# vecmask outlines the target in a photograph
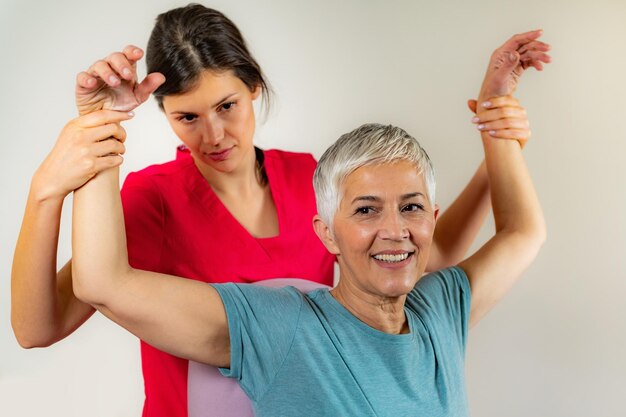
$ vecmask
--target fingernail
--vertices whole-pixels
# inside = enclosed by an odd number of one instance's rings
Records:
[[[471,119],[472,123],[478,123],[480,121],[479,117],[474,117]]]
[[[476,127],[478,128],[476,129],[481,130],[485,128],[485,125],[483,124],[481,124]]]
[[[482,103],[482,106],[486,108],[493,106],[491,105],[493,104],[489,101],[486,101]]]
[[[136,55],[141,53],[141,50],[139,49],[135,49],[134,48],[133,53]]]
[[[134,117],[135,113],[132,111],[131,111],[127,113],[129,117]]]
[[[111,84],[115,84],[119,82],[119,80],[116,76],[112,75],[110,76],[109,77],[109,81]]]
[[[122,71],[122,72],[125,77],[129,77],[133,74],[132,73],[128,68],[124,68]]]
[[[490,130],[489,133],[491,135],[495,135],[496,133],[496,131],[494,130]]]

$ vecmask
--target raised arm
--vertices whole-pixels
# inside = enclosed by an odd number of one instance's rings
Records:
[[[65,197],[104,169],[121,164],[125,137],[115,137],[111,140],[101,135],[102,129],[94,127],[94,118],[80,117],[66,124],[53,149],[33,176],[22,225],[14,254],[11,278],[11,320],[14,333],[19,344],[26,348],[48,346],[70,334],[94,313],[94,309],[76,298],[72,291],[72,270],[69,262],[57,272],[57,248],[62,205]],[[97,110],[119,109],[132,110],[146,100],[153,91],[165,80],[159,73],[149,74],[141,83],[137,82],[136,63],[143,55],[143,51],[129,44],[122,52],[112,53],[106,58],[95,63],[86,71],[79,74],[76,81],[76,102],[79,114],[86,115]],[[117,130],[115,134],[124,134],[124,130]]]
[[[433,271],[457,264],[463,259],[479,231],[490,208],[489,182],[484,161],[479,166],[472,178],[456,199],[440,216],[436,226],[433,243],[426,270]],[[544,64],[550,62],[549,50],[550,46],[538,40],[541,35],[541,29],[513,36],[493,52],[482,85],[480,95],[486,97],[512,95],[518,85],[520,78],[528,67],[542,70]],[[476,101],[471,99],[468,103],[470,110],[476,113]],[[498,131],[492,137],[502,139],[509,139]]]
[[[472,291],[472,301],[470,319],[470,325],[476,324],[502,297],[512,286],[534,259],[545,239],[545,225],[542,210],[530,176],[521,152],[520,142],[512,140],[502,140],[494,138],[490,132],[500,130],[511,139],[526,137],[529,133],[527,125],[516,124],[516,120],[525,120],[525,110],[518,105],[516,100],[509,96],[490,98],[489,102],[479,101],[484,110],[478,113],[479,121],[491,191],[491,199],[496,227],[496,234],[473,255],[459,264],[467,273]]]
[[[226,316],[220,296],[212,286],[202,282],[133,269],[129,266],[122,209],[119,191],[119,169],[115,168],[102,173],[74,193],[73,224],[73,257],[74,291],[78,298],[92,305],[105,315],[143,340],[159,349],[177,356],[216,366],[230,366],[230,346]]]
[[[81,186],[100,171],[121,164],[124,150],[125,131],[111,127],[97,127],[94,117],[84,116],[71,121],[65,126],[52,150],[33,176],[20,232],[14,254],[11,277],[11,320],[14,333],[19,344],[26,348],[48,346],[70,334],[86,320],[94,311],[92,307],[79,301],[72,292],[71,267],[69,261],[57,274],[57,249],[61,212],[64,199],[71,191]]]

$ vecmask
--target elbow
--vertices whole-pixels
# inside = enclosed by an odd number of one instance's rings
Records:
[[[530,229],[521,234],[523,238],[524,243],[523,244],[524,249],[528,254],[529,262],[532,262],[537,256],[541,248],[544,244],[547,238],[547,233],[545,223],[541,222],[541,223]]]
[[[542,216],[533,229],[532,235],[532,239],[536,248],[538,252],[543,245],[547,239],[547,229],[545,220]]]
[[[12,330],[16,340],[20,347],[24,349],[43,348],[48,347],[55,343],[58,340],[51,336],[40,332],[29,332],[17,319],[12,316],[11,321]]]
[[[72,268],[73,278],[72,282],[74,294],[79,300],[96,308],[109,305],[116,293],[116,289],[129,277],[133,270],[127,263],[125,268],[85,268],[75,261],[75,256],[72,261]]]
[[[91,272],[80,265],[80,262],[76,262],[74,258],[72,261],[72,287],[74,294],[81,302],[92,305],[99,303],[103,293],[105,292],[102,283],[102,276]]]

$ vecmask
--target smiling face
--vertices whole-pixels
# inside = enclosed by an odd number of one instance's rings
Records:
[[[432,240],[438,209],[430,203],[424,178],[412,163],[404,160],[393,163],[363,166],[348,175],[343,184],[343,196],[333,221],[333,234],[318,217],[315,222],[316,230],[329,250],[337,255],[340,268],[340,286],[347,285],[359,291],[362,295],[378,298],[395,298],[403,296],[410,292],[424,272]]]
[[[255,117],[252,103],[259,95],[260,87],[252,91],[230,71],[220,72],[204,71],[193,89],[181,94],[165,96],[163,100],[163,108],[167,118],[175,133],[191,152],[197,165],[203,173],[225,172],[230,173],[239,170],[245,161],[254,159],[253,139],[255,127]]]

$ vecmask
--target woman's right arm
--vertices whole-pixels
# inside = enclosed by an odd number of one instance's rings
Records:
[[[57,249],[62,206],[65,196],[85,183],[103,169],[121,165],[124,148],[125,132],[112,126],[106,127],[96,126],[96,115],[86,115],[71,121],[65,126],[52,150],[33,176],[20,232],[14,254],[11,277],[11,323],[18,343],[25,348],[48,346],[69,335],[94,313],[94,309],[76,298],[72,290],[71,261],[57,272]]]

